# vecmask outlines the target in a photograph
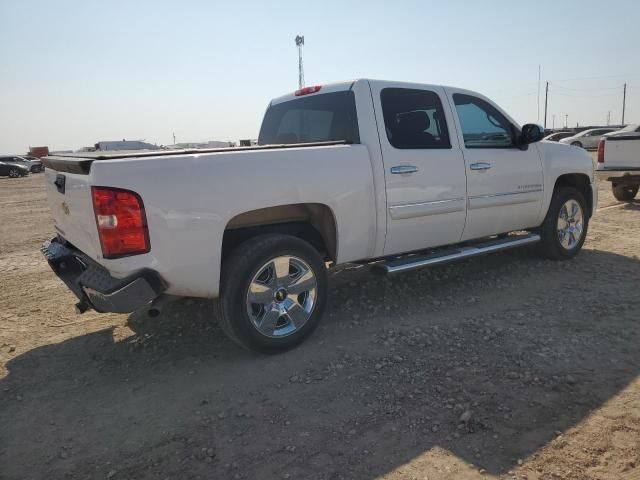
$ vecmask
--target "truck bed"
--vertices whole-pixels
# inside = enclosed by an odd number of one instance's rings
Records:
[[[344,140],[308,143],[263,145],[244,147],[233,147],[202,149],[154,150],[105,151],[85,152],[80,152],[65,154],[60,154],[43,157],[42,161],[45,167],[53,169],[59,172],[86,174],[90,172],[91,165],[93,161],[166,156],[178,156],[188,154],[200,154],[224,152],[233,152],[266,150],[324,146],[341,145],[351,143]]]

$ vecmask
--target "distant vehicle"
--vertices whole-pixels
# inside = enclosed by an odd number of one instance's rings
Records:
[[[556,132],[549,135],[543,138],[543,141],[550,141],[557,142],[560,140],[574,135],[576,133],[569,131],[571,132]]]
[[[559,141],[561,143],[568,144],[586,149],[596,149],[600,140],[604,134],[616,131],[616,128],[595,128],[586,130],[585,130],[575,135],[564,138]]]
[[[0,158],[0,176],[7,176],[13,178],[23,177],[29,175],[29,168],[22,164],[13,162],[5,161]]]
[[[603,137],[622,136],[634,136],[640,133],[640,124],[630,124],[621,129],[603,135]]]
[[[25,157],[12,155],[14,156],[0,156],[0,161],[11,163],[17,163],[27,167],[31,173],[36,173],[41,172],[45,169],[42,163],[39,159],[32,157],[31,156],[29,160]]]
[[[640,189],[640,133],[627,132],[625,135],[605,136],[599,141],[596,172],[599,180],[611,182],[613,195],[618,201],[632,201]]]
[[[48,146],[40,146],[38,147],[30,147],[29,151],[29,155],[32,156],[39,158],[49,155],[50,153]]]

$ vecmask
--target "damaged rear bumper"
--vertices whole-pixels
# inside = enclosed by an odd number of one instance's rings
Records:
[[[124,278],[116,278],[110,275],[109,271],[69,244],[57,238],[44,242],[40,249],[55,273],[79,299],[77,306],[78,311],[83,312],[90,307],[99,312],[129,313],[147,305],[166,290],[167,286],[165,282],[157,272],[149,269],[144,269]]]

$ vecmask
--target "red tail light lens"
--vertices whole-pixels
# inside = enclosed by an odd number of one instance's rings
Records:
[[[94,211],[103,254],[103,258],[115,258],[146,253],[150,251],[150,244],[145,212],[142,200],[138,194],[128,190],[106,187],[92,187],[92,195]]]
[[[321,86],[320,85],[317,85],[313,86],[305,87],[295,91],[295,96],[301,96],[318,92],[321,88]]]
[[[601,139],[599,142],[597,152],[597,162],[600,163],[604,163],[605,142],[605,139]]]

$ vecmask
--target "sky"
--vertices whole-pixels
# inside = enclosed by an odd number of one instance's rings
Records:
[[[52,150],[77,149],[103,140],[140,139],[159,144],[178,142],[256,138],[264,111],[270,99],[297,89],[297,51],[294,40],[297,33],[305,35],[304,66],[307,86],[362,77],[457,86],[481,92],[498,103],[520,123],[543,121],[545,82],[549,82],[547,127],[563,125],[567,114],[570,126],[592,124],[621,123],[623,83],[627,83],[626,123],[640,122],[640,1],[620,0],[611,7],[599,1],[420,1],[237,1],[0,0],[0,153],[25,153],[29,146],[48,145]],[[538,69],[541,65],[541,95],[538,109]]]

